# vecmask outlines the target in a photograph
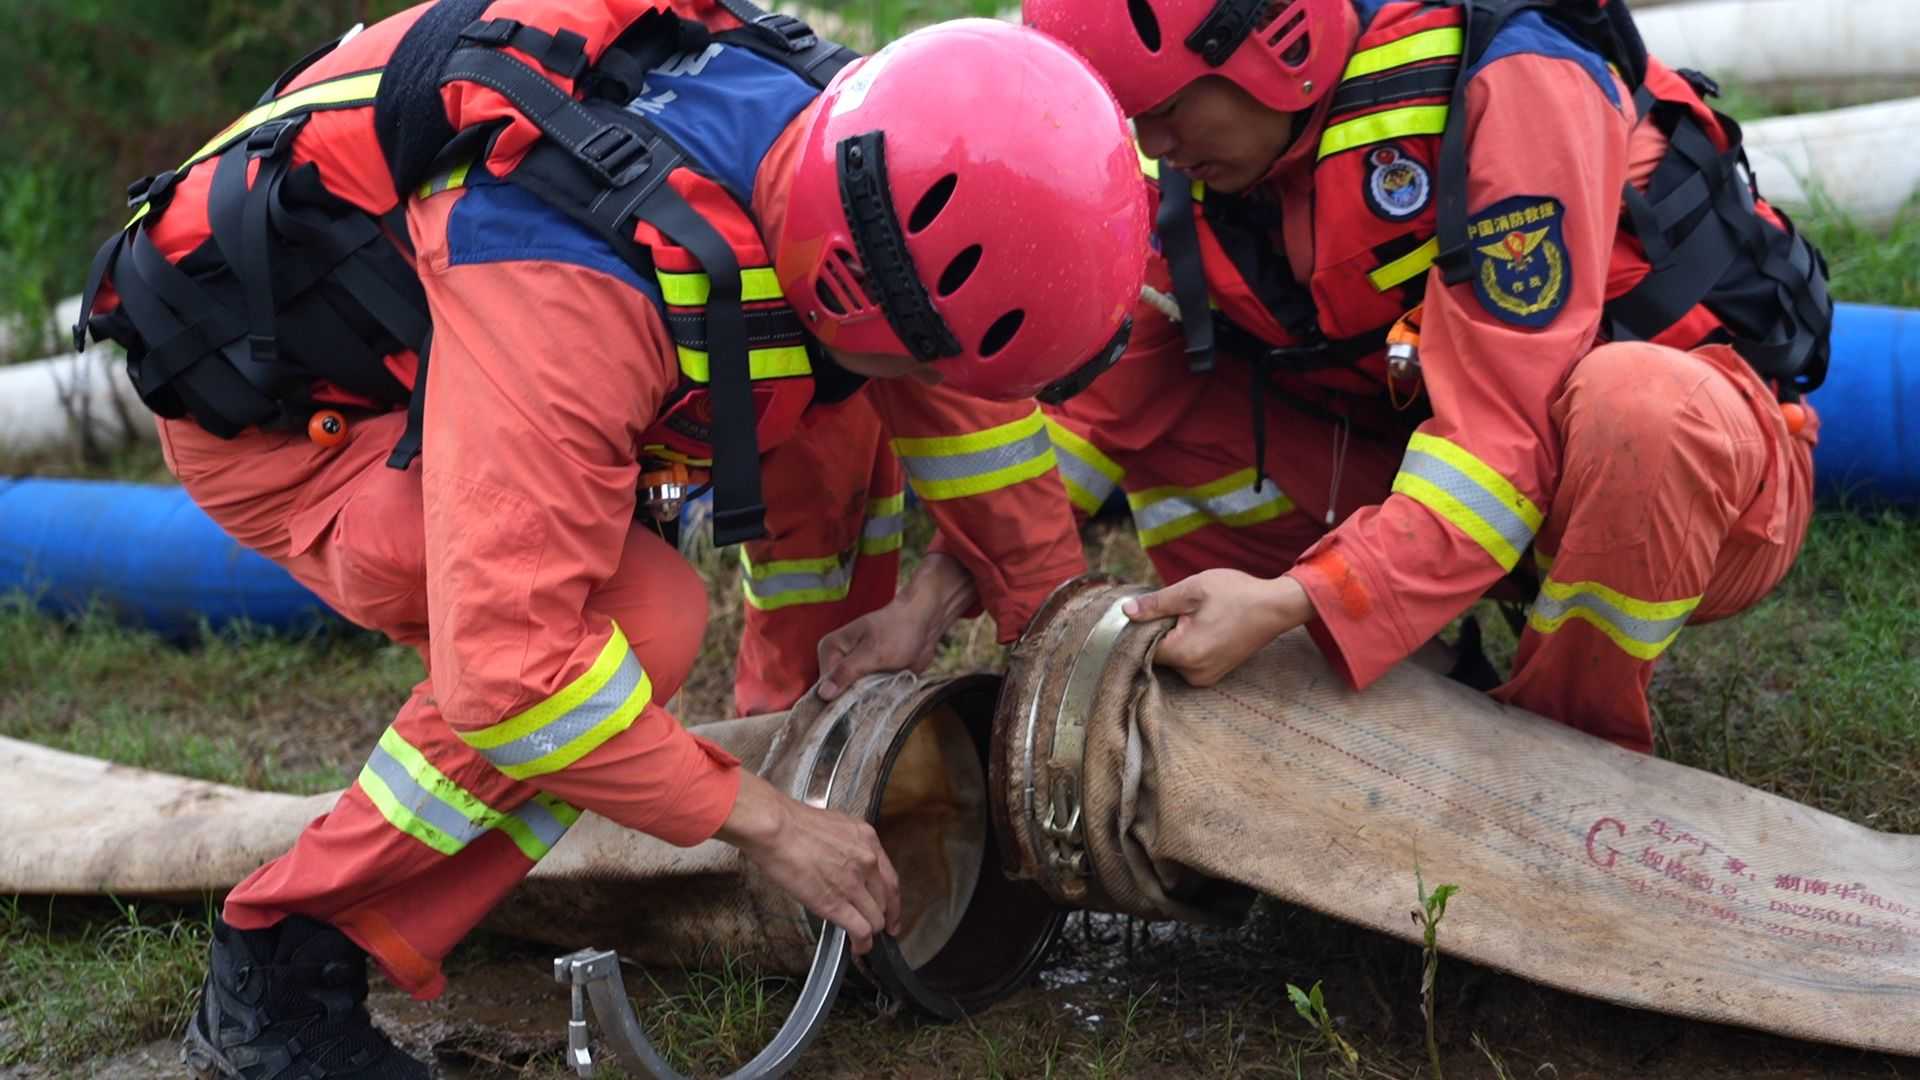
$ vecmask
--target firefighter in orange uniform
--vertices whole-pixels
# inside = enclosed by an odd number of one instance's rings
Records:
[[[955,613],[980,603],[1016,633],[1046,588],[1081,569],[1079,542],[1035,398],[1071,395],[1121,353],[1147,250],[1147,207],[1122,114],[1083,61],[1037,32],[981,19],[929,28],[860,61],[783,16],[625,0],[440,0],[369,27],[275,85],[273,99],[141,191],[139,218],[103,248],[88,289],[89,329],[128,344],[131,377],[157,411],[168,464],[199,504],[238,539],[276,560],[346,616],[420,650],[428,671],[340,802],[228,896],[185,1058],[203,1077],[423,1077],[427,1071],[371,1026],[364,1008],[366,953],[400,986],[423,998],[442,989],[441,960],[587,810],[680,845],[721,838],[864,949],[899,919],[898,881],[871,827],[784,797],[662,709],[694,664],[705,619],[704,586],[647,517],[710,476],[721,542],[743,541],[756,612],[799,598],[840,609],[800,634],[884,605],[893,588],[903,469],[926,497],[945,539],[892,611]],[[763,706],[787,704],[805,682],[762,683]]]
[[[1134,119],[1144,166],[1157,190],[1156,259],[1131,352],[1099,387],[1050,413],[1067,488],[1083,512],[1123,488],[1140,535],[1169,586],[1130,606],[1134,618],[1180,616],[1157,657],[1199,685],[1214,682],[1280,633],[1305,625],[1335,668],[1362,689],[1498,585],[1532,600],[1512,673],[1493,696],[1643,752],[1654,744],[1645,690],[1655,661],[1682,627],[1749,608],[1786,574],[1808,527],[1816,417],[1799,398],[1824,376],[1831,311],[1819,255],[1754,193],[1738,156],[1738,127],[1703,104],[1711,81],[1649,60],[1621,0],[1026,0],[1025,19],[1087,55]]]

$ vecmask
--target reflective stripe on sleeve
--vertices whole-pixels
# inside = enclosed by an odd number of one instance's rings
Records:
[[[1020,420],[964,435],[892,439],[892,445],[902,461],[914,491],[927,500],[946,500],[994,491],[1049,472],[1055,467],[1055,456],[1042,414],[1037,410]]]
[[[1255,492],[1255,470],[1248,467],[1201,486],[1190,488],[1164,486],[1127,494],[1141,544],[1148,548],[1180,538],[1210,524],[1244,527],[1271,520],[1294,509],[1294,505],[1269,476]]]
[[[869,500],[859,548],[861,555],[873,556],[899,550],[903,546],[904,530],[904,491],[892,495]]]
[[[1543,522],[1542,512],[1510,482],[1456,443],[1418,432],[1411,439],[1391,490],[1412,498],[1475,540],[1504,570],[1511,571]]]
[[[1323,133],[1318,151],[1318,158],[1325,158],[1352,148],[1369,145],[1394,138],[1441,134],[1445,128],[1449,108],[1445,105],[1421,105],[1389,109],[1329,125]]]
[[[1666,650],[1702,599],[1701,595],[1674,601],[1643,601],[1628,596],[1599,583],[1588,581],[1565,583],[1545,580],[1529,613],[1528,626],[1543,635],[1555,633],[1568,619],[1579,619],[1597,628],[1622,650],[1642,660],[1653,660]]]
[[[491,828],[505,832],[528,859],[536,862],[546,855],[581,814],[576,808],[542,793],[508,814],[497,811],[447,777],[389,726],[358,777],[361,788],[391,825],[443,855],[453,855]]]
[[[652,685],[616,623],[608,642],[590,668],[552,697],[499,723],[473,731],[460,731],[456,734],[508,776],[521,779],[562,770],[628,727],[651,701]]]
[[[1046,424],[1056,455],[1057,466],[1063,483],[1073,504],[1088,515],[1097,512],[1124,477],[1124,469],[1087,440],[1048,417]]]
[[[763,564],[753,564],[743,546],[741,550],[742,586],[747,603],[759,610],[769,611],[800,604],[829,603],[844,599],[849,593],[853,570],[852,561],[841,556],[768,561]]]
[[[1459,27],[1443,27],[1416,33],[1400,39],[1354,53],[1342,74],[1342,81],[1358,78],[1412,63],[1461,55],[1464,49],[1464,33]]]

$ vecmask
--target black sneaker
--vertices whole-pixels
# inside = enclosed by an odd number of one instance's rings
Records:
[[[216,919],[209,974],[185,1038],[181,1059],[199,1080],[430,1080],[429,1066],[405,1054],[372,1024],[364,1004],[368,991],[365,953],[334,927],[297,915],[260,932],[237,930]]]

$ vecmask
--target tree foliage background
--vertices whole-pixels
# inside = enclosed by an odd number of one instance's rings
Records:
[[[358,21],[372,21],[407,6],[400,0],[0,0],[0,183],[0,314],[29,314],[78,291],[94,247],[125,219],[125,184],[176,163],[219,127],[250,106],[286,65]]]

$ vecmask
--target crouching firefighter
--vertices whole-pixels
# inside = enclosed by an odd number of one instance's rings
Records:
[[[651,0],[440,0],[371,26],[302,61],[247,114],[178,166],[135,187],[136,219],[104,247],[88,284],[87,327],[127,346],[130,377],[156,413],[168,465],[199,504],[238,540],[273,558],[345,616],[419,650],[428,670],[338,804],[227,897],[184,1055],[202,1077],[424,1077],[428,1070],[371,1027],[364,1005],[368,953],[394,983],[423,998],[442,990],[441,959],[587,811],[678,844],[727,841],[862,950],[900,920],[897,878],[871,827],[785,798],[664,710],[698,655],[706,611],[704,584],[659,533],[648,511],[711,479],[718,541],[764,543],[762,522],[822,518],[842,532],[833,562],[783,567],[754,584],[775,596],[783,573],[846,577],[897,546],[900,477],[881,468],[885,436],[898,442],[949,543],[908,590],[950,615],[979,602],[1017,632],[1037,593],[1081,569],[1080,548],[1034,399],[1069,396],[1120,355],[1143,272],[1149,219],[1124,119],[1100,80],[1071,52],[1035,31],[974,19],[915,32],[866,60],[735,0],[701,11]]]
[[[1831,309],[1819,253],[1755,193],[1735,124],[1706,105],[1712,82],[1648,58],[1622,0],[1027,0],[1026,19],[1090,57],[1132,117],[1158,199],[1151,298],[1119,370],[1056,414],[1063,477],[1083,508],[1123,486],[1141,536],[1170,587],[1137,605],[1138,617],[1182,616],[1157,656],[1198,683],[1212,683],[1278,634],[1305,624],[1336,670],[1362,689],[1498,585],[1530,601],[1512,674],[1487,681],[1496,697],[1643,752],[1654,745],[1646,691],[1653,664],[1684,624],[1729,616],[1758,602],[1790,568],[1809,522],[1815,417],[1800,399],[1825,377]]]

